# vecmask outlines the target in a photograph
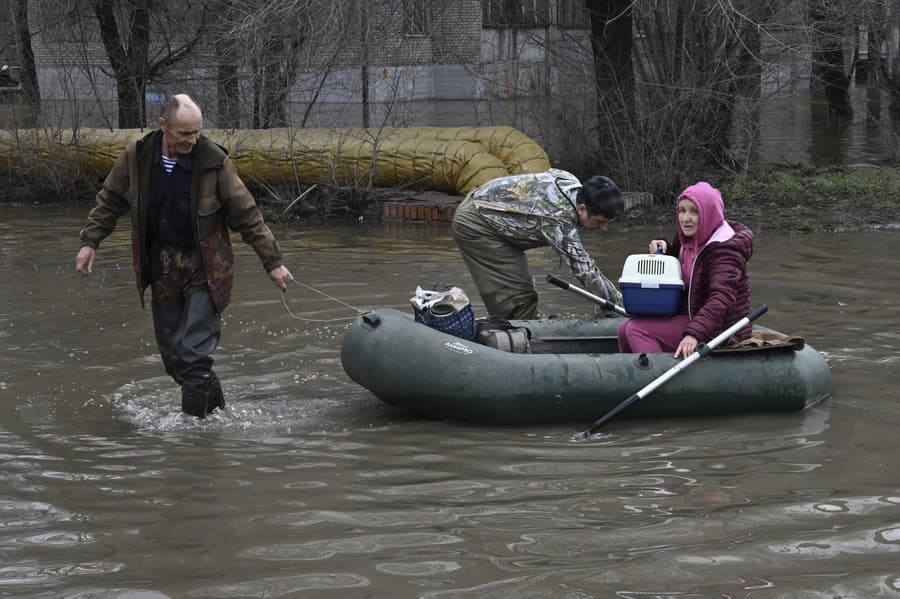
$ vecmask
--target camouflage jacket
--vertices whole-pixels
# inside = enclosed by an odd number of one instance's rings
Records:
[[[583,246],[578,233],[578,216],[576,210],[576,200],[581,184],[577,177],[566,171],[552,168],[542,173],[508,176],[492,180],[474,189],[469,195],[482,217],[504,238],[512,244],[525,249],[550,245],[556,250],[561,260],[584,286],[601,296],[616,301],[618,292],[602,274]]]
[[[279,247],[249,191],[237,174],[235,166],[223,148],[202,136],[192,151],[191,210],[192,225],[198,251],[202,257],[208,288],[217,312],[221,313],[229,302],[233,283],[233,253],[229,230],[239,232],[243,240],[254,249],[267,273],[283,264]],[[137,287],[143,306],[145,289],[151,284],[151,260],[147,239],[151,170],[162,133],[157,130],[132,143],[120,154],[97,195],[95,207],[89,212],[87,224],[80,233],[81,244],[96,248],[113,230],[119,217],[129,213],[132,227],[132,248]]]

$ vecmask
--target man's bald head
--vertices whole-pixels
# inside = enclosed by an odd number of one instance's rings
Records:
[[[193,112],[202,119],[202,111],[190,96],[186,94],[176,94],[169,97],[162,105],[159,117],[171,121],[180,111]]]
[[[200,131],[202,127],[202,113],[198,105],[186,94],[177,94],[168,98],[163,104],[159,118],[159,125],[163,133],[162,150],[165,155],[171,157],[181,154],[189,154],[199,139]]]

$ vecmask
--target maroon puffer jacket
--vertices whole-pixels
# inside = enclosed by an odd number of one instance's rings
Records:
[[[705,343],[751,312],[751,295],[747,264],[753,253],[753,230],[742,224],[729,221],[736,234],[726,241],[709,243],[699,252],[687,290],[687,305],[683,307],[691,318],[683,333],[692,336]],[[750,337],[752,326],[748,325],[732,337],[731,341],[739,341]],[[676,240],[667,253],[677,256],[680,249]]]

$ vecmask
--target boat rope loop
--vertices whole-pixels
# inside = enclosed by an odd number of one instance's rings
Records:
[[[295,279],[291,279],[290,282],[298,284],[325,297],[337,302],[357,312],[357,314],[351,317],[343,317],[331,319],[313,319],[299,316],[292,312],[286,301],[286,290],[281,293],[281,301],[289,315],[295,319],[310,322],[317,322],[319,323],[352,320],[367,311],[353,306],[343,301]]]

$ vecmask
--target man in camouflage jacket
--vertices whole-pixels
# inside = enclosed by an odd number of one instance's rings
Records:
[[[230,301],[233,279],[233,256],[229,230],[239,232],[244,242],[253,248],[274,284],[284,291],[293,277],[283,264],[280,249],[249,191],[245,187],[226,151],[200,134],[203,113],[188,95],[178,94],[165,101],[159,120],[160,128],[128,146],[117,159],[96,198],[96,202],[80,235],[82,246],[76,259],[76,271],[85,276],[91,273],[97,248],[116,226],[118,218],[130,212],[133,261],[138,291],[143,306],[145,289],[151,286],[153,320],[157,344],[168,374],[182,387],[182,411],[201,418],[216,408],[224,408],[224,399],[211,355],[219,343],[222,312]]]
[[[537,317],[538,296],[527,263],[526,250],[549,245],[555,249],[561,260],[581,283],[598,296],[621,305],[621,295],[613,283],[602,274],[581,243],[578,228],[606,230],[608,223],[625,211],[620,189],[612,180],[601,176],[593,176],[583,184],[572,174],[556,168],[536,174],[513,175],[492,180],[472,190],[458,208],[453,219],[453,234],[482,299],[490,315],[511,319],[532,319]]]

